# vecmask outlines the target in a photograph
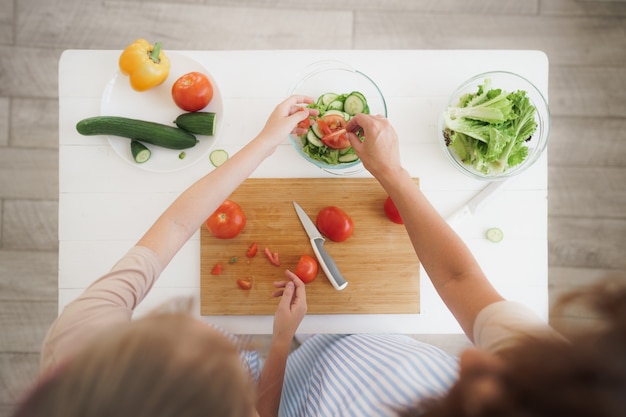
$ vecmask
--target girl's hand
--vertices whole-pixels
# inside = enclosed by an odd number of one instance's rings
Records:
[[[266,139],[277,145],[281,142],[291,133],[297,135],[305,134],[307,129],[297,127],[298,124],[311,116],[315,116],[319,114],[318,110],[307,108],[306,105],[314,101],[312,97],[295,95],[288,98],[276,106],[274,110],[270,115],[265,125],[258,136]]]
[[[274,282],[274,286],[280,290],[273,292],[274,297],[282,297],[279,303],[274,317],[273,332],[273,336],[290,343],[305,315],[307,310],[305,284],[292,272],[288,270],[284,272],[290,281],[280,281]]]

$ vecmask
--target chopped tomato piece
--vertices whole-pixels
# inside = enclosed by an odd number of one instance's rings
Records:
[[[277,252],[272,252],[267,246],[264,250],[264,252],[266,256],[270,262],[271,263],[276,266],[280,266],[279,256]]]
[[[342,129],[326,135],[322,137],[322,142],[330,148],[335,149],[345,149],[351,146],[350,140],[348,139],[348,135],[354,135],[354,133],[348,132],[344,129]]]
[[[222,273],[223,269],[221,263],[217,263],[213,268],[211,271],[211,274],[214,275],[219,275]]]
[[[307,118],[303,120],[298,123],[297,127],[303,129],[308,129],[311,125],[311,120],[308,116]]]
[[[345,129],[347,122],[344,117],[336,114],[329,114],[322,116],[323,123],[326,123],[330,131],[336,131],[341,129]]]
[[[322,133],[325,135],[332,133],[332,131],[329,126],[323,119],[319,118],[316,121],[317,124],[321,133]]]
[[[254,257],[257,253],[258,249],[257,243],[255,242],[253,242],[250,246],[247,251],[246,256],[250,258]]]
[[[244,290],[250,290],[252,286],[252,282],[251,278],[248,278],[244,279],[239,279],[236,281],[239,288],[243,289]]]
[[[318,264],[315,258],[311,257],[310,255],[304,254],[300,258],[295,270],[295,274],[305,283],[309,283],[315,279],[318,273]]]

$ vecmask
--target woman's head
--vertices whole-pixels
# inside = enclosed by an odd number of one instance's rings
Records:
[[[550,416],[589,417],[617,417],[626,415],[626,285],[608,282],[602,285],[582,289],[567,296],[558,307],[583,306],[596,315],[602,324],[570,336],[568,342],[555,339],[524,338],[511,348],[494,355],[478,351],[467,352],[461,356],[459,381],[444,398],[422,404],[419,410],[412,410],[403,415],[418,415],[432,417],[519,417],[546,417]]]
[[[242,366],[235,346],[218,332],[184,313],[166,313],[153,315],[124,325],[100,337],[88,347],[43,378],[17,412],[16,417],[47,417],[142,416],[158,417],[211,416],[250,417],[254,411],[254,393],[251,383]]]

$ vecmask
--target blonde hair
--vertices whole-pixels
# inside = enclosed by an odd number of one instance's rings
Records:
[[[96,417],[100,416],[165,417],[217,416],[230,417],[251,417],[254,407],[254,392],[250,379],[242,367],[237,350],[233,344],[215,330],[203,329],[203,324],[184,313],[156,313],[125,325],[101,336],[89,346],[41,380],[17,410],[15,417]]]

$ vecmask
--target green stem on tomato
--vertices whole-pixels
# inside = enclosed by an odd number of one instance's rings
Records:
[[[156,42],[153,49],[149,55],[151,60],[156,63],[160,63],[159,55],[161,50],[161,44],[160,42]]]

